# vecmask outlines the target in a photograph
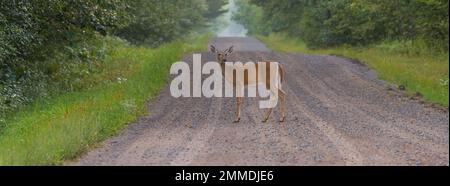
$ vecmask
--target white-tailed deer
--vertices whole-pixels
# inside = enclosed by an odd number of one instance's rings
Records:
[[[261,68],[266,68],[266,79],[265,81],[259,77],[258,73],[254,74],[249,74],[249,70],[243,69],[244,73],[244,82],[238,82],[243,84],[244,88],[250,85],[258,85],[264,83],[266,87],[270,87],[271,83],[278,82],[278,84],[276,87],[278,90],[278,97],[281,103],[280,108],[281,115],[280,122],[284,122],[285,118],[285,101],[286,93],[282,89],[281,85],[284,80],[284,68],[281,64],[277,64],[278,66],[278,76],[270,77],[270,69],[271,63],[277,63],[270,61],[263,61],[265,67]],[[225,78],[225,80],[229,82],[235,88],[238,80],[236,80],[236,75],[232,70],[233,76],[232,74],[233,79],[231,80],[226,78],[225,62],[227,62],[227,56],[233,52],[233,46],[223,51],[216,49],[212,44],[210,47],[210,51],[216,55],[217,60],[220,64],[222,70],[222,74]],[[241,115],[241,103],[242,97],[237,96],[237,106],[236,117],[235,122],[239,122]],[[271,114],[273,109],[269,108],[264,118],[263,122],[267,122]],[[257,73],[259,68],[259,63],[255,63],[256,71]],[[270,78],[280,78],[275,80]],[[256,77],[257,79],[248,77]]]

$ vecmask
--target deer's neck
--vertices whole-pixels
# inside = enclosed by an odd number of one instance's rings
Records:
[[[220,64],[222,72],[222,74],[225,78],[225,62],[224,62],[220,63]]]

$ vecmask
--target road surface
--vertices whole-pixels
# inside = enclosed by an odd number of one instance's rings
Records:
[[[162,90],[159,96],[148,103],[149,114],[132,123],[118,135],[106,141],[74,162],[75,165],[449,165],[449,111],[439,109],[404,96],[396,90],[388,89],[386,84],[376,79],[375,73],[357,62],[339,57],[327,55],[313,55],[271,52],[258,40],[251,38],[215,38],[210,43],[221,49],[235,44],[235,52],[228,61],[254,61],[262,59],[278,60],[286,66],[286,80],[284,88],[287,93],[287,117],[284,123],[278,123],[279,111],[275,111],[268,123],[262,123],[264,110],[258,110],[258,98],[243,98],[241,123],[233,123],[235,112],[235,98],[173,98],[170,94],[168,86]],[[209,53],[204,51],[202,61],[206,62],[216,59]],[[183,61],[192,61],[192,53],[184,57]]]

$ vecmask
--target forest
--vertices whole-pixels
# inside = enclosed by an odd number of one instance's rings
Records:
[[[226,131],[223,136],[245,141],[253,132],[283,137],[285,130],[273,130],[278,126],[289,127],[298,133],[287,146],[297,147],[299,138],[319,144],[322,138],[331,142],[322,146],[325,153],[336,142],[342,144],[348,139],[365,148],[377,147],[367,159],[369,164],[374,152],[392,155],[396,159],[403,156],[409,162],[413,156],[423,157],[426,165],[430,156],[440,153],[439,158],[448,159],[448,143],[449,63],[449,28],[448,1],[442,0],[62,0],[0,0],[0,165],[59,165],[68,163],[93,149],[100,143],[124,131],[135,122],[142,122],[138,132],[160,131],[162,138],[151,133],[143,133],[135,138],[149,143],[174,140],[166,149],[173,145],[198,144],[192,138],[203,144],[226,141],[219,135],[211,135],[212,138],[198,138],[190,134],[201,134],[205,131]],[[219,39],[223,45],[239,44],[233,54],[239,56],[243,49],[254,49],[255,44],[264,46],[262,52],[249,52],[250,56],[264,54],[283,57],[280,62],[291,65],[288,75],[289,101],[291,111],[286,124],[277,123],[264,125],[249,120],[237,125],[226,117],[210,117],[214,111],[226,114],[235,112],[231,107],[219,107],[204,100],[196,100],[198,104],[177,100],[166,104],[149,106],[169,82],[171,65],[185,56],[197,52],[206,51],[206,46]],[[213,38],[216,33],[238,25],[239,33],[248,32],[245,37]],[[342,61],[351,62],[352,66],[364,67],[364,73],[375,72],[375,76],[360,78],[345,67]],[[435,134],[417,152],[416,146],[390,145],[420,142],[426,133]],[[176,117],[155,121],[150,116],[155,112]],[[325,128],[317,133],[311,133],[304,123]],[[285,147],[274,146],[258,153],[266,155]],[[379,137],[378,126],[395,133]],[[333,142],[323,130],[349,137],[335,137]],[[173,148],[181,151],[169,151],[168,157],[174,154],[183,154],[187,148]],[[247,109],[249,116],[247,120],[257,115],[256,109]],[[290,149],[287,153],[304,156],[296,149]],[[256,141],[273,143],[262,135]],[[241,157],[241,148],[232,157]],[[335,154],[335,149],[331,149],[325,156]],[[429,143],[436,151],[429,154]],[[225,128],[204,128],[199,126],[215,127],[220,126]],[[304,133],[315,137],[308,140]],[[401,128],[400,133],[397,139],[393,139]],[[383,81],[382,85],[375,84],[379,80]],[[260,145],[253,142],[243,144]],[[342,155],[341,159],[352,159]]]
[[[129,123],[147,111],[145,105],[147,101],[156,95],[167,82],[170,65],[178,60],[186,53],[203,50],[212,34],[210,28],[214,21],[227,10],[223,8],[228,2],[227,0],[41,0],[15,0],[0,2],[0,165],[55,165],[76,157],[97,143],[115,134]]]
[[[363,63],[375,71],[380,79],[392,83],[399,89],[409,96],[424,98],[428,102],[435,103],[448,108],[449,96],[449,9],[449,2],[445,0],[239,0],[238,4],[240,8],[233,18],[249,30],[249,34],[259,39],[275,51],[333,55],[343,56]]]
[[[351,45],[366,45],[386,40],[396,40],[420,42],[438,51],[448,51],[449,29],[448,0],[442,0],[329,0],[244,0],[240,1],[241,11],[234,17],[249,28],[251,34],[267,34],[273,32],[284,32],[292,36],[301,37],[309,47],[328,47],[346,44]]]
[[[201,30],[208,22],[222,13],[221,7],[228,2],[224,0],[110,0],[15,0],[15,1],[0,1],[0,129],[8,115],[24,106],[34,102],[38,98],[49,97],[63,93],[91,88],[104,82],[104,79],[98,78],[99,74],[108,73],[106,68],[109,64],[105,62],[115,46],[125,43],[132,45],[149,47],[153,48],[172,41],[182,39],[191,33]]]

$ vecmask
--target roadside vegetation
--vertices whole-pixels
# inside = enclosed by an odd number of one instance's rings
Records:
[[[448,18],[448,1],[438,0],[393,1],[385,0],[363,1],[342,0],[330,1],[289,0],[271,1],[241,0],[237,2],[240,7],[238,14],[233,18],[249,29],[250,34],[256,36],[275,51],[298,52],[313,54],[334,54],[360,60],[376,71],[381,79],[388,81],[406,89],[408,94],[420,94],[428,101],[439,104],[448,108],[449,96],[449,89]]]
[[[208,35],[199,37],[192,37],[186,40],[171,42],[154,49],[146,47],[131,46],[120,41],[112,41],[115,46],[104,60],[110,68],[101,79],[109,82],[86,90],[76,91],[52,97],[52,99],[39,99],[33,104],[21,109],[13,119],[9,120],[8,125],[0,134],[0,165],[46,165],[61,164],[65,160],[74,158],[94,144],[114,134],[138,116],[146,112],[145,103],[148,99],[154,97],[165,84],[168,77],[168,72],[172,63],[180,59],[184,53],[203,50],[209,39]]]
[[[208,23],[222,12],[221,6],[225,1],[187,0],[132,0],[128,1],[120,0],[71,0],[69,1],[1,1],[0,6],[0,165],[47,165],[60,164],[67,160],[75,157],[96,143],[114,134],[128,123],[146,111],[144,104],[148,99],[156,95],[166,82],[170,65],[179,60],[184,53],[198,51],[204,48],[210,37],[207,27]]]
[[[438,54],[417,54],[413,51],[417,49],[411,43],[401,43],[397,42],[376,44],[364,47],[344,46],[334,47],[319,49],[309,49],[301,39],[296,40],[283,34],[272,34],[268,36],[258,36],[258,38],[269,46],[273,50],[287,52],[298,52],[310,54],[328,54],[344,56],[359,60],[366,64],[377,72],[379,78],[395,84],[399,86],[403,86],[407,89],[407,93],[415,97],[418,91],[422,96],[431,102],[439,104],[448,108],[449,96],[448,73],[449,75],[449,58],[448,53]]]

